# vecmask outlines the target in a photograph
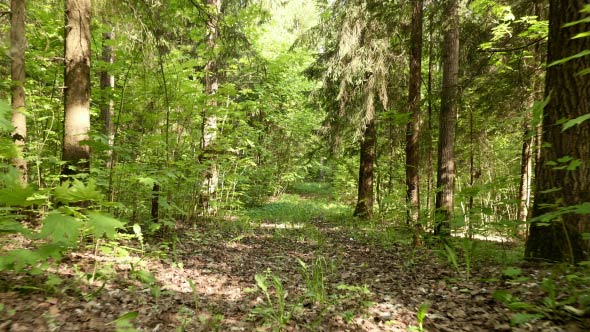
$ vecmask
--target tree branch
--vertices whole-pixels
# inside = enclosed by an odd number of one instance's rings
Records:
[[[547,37],[543,37],[536,40],[534,40],[524,45],[516,47],[510,48],[493,48],[484,50],[480,50],[480,52],[492,53],[511,52],[512,52],[527,48],[540,42],[546,39],[547,39]]]

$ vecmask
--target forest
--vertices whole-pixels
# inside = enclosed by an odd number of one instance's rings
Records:
[[[590,332],[590,2],[575,0],[0,0],[0,201],[0,331],[153,331],[394,331],[433,332],[521,331]]]

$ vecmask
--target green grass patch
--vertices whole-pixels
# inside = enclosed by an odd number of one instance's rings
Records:
[[[319,183],[301,183],[303,184],[294,185],[288,193],[275,198],[270,202],[263,206],[250,209],[244,212],[244,216],[251,221],[265,223],[283,223],[287,224],[304,223],[308,223],[315,220],[334,222],[349,219],[352,214],[352,207],[336,201],[334,201],[332,192],[329,186]]]

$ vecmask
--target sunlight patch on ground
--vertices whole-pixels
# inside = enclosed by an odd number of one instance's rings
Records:
[[[281,223],[277,224],[273,223],[263,223],[255,225],[261,228],[270,229],[300,229],[304,227],[304,224],[300,223],[295,223],[297,224],[291,223]]]

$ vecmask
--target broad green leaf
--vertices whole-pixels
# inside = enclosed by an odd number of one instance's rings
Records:
[[[73,182],[69,183],[66,182],[59,186],[54,189],[54,194],[58,202],[66,204],[75,202],[90,201],[95,201],[93,202],[101,201],[103,197],[99,190],[97,190],[96,185],[94,181],[90,181],[87,185],[82,182],[78,180],[74,180]]]
[[[26,235],[27,235],[31,233],[31,231],[26,228],[19,222],[7,218],[5,219],[0,220],[0,233],[20,233]]]
[[[106,215],[98,213],[88,213],[89,221],[89,227],[96,238],[100,238],[104,235],[109,239],[113,239],[116,233],[117,229],[123,228],[124,224],[120,221],[116,219]]]
[[[21,184],[19,179],[20,175],[18,171],[11,167],[8,171],[0,176],[0,205],[11,206],[28,206],[34,203],[28,200],[34,193],[33,188]]]
[[[590,113],[578,117],[574,119],[568,121],[564,123],[562,128],[562,132],[572,127],[580,124],[585,121],[590,120]]]
[[[502,271],[502,274],[507,277],[512,278],[513,278],[520,275],[522,272],[522,270],[520,268],[508,267]]]
[[[37,265],[40,259],[40,257],[38,253],[34,251],[25,249],[16,249],[8,252],[4,255],[0,257],[0,271],[5,270],[9,268],[16,272],[20,272],[23,268]]]
[[[3,100],[0,100],[0,132],[11,132],[14,128],[10,120],[12,115],[11,106]]]
[[[78,220],[72,217],[64,215],[56,211],[53,211],[46,216],[43,221],[43,226],[39,236],[43,238],[50,238],[55,243],[61,243],[67,245],[73,245],[78,239],[79,231],[81,224]]]

